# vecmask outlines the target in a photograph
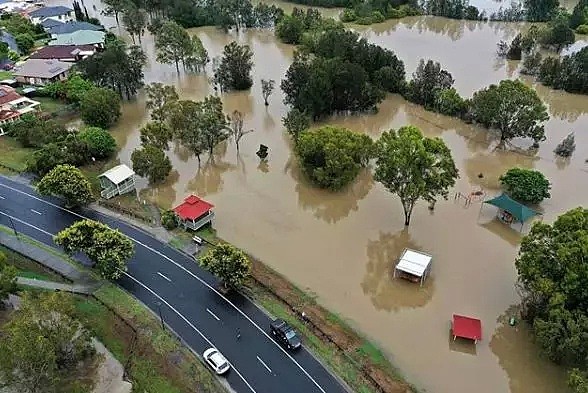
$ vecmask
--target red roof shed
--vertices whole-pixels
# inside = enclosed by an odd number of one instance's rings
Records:
[[[173,209],[176,214],[183,220],[194,220],[202,216],[211,210],[215,206],[210,203],[201,199],[194,195],[190,195],[189,197],[185,198],[184,202]]]
[[[454,338],[459,337],[473,340],[476,342],[482,338],[482,332],[481,321],[478,319],[460,315],[455,315],[454,313],[453,317],[452,330]]]

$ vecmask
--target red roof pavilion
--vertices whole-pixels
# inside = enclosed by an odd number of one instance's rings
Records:
[[[201,199],[194,195],[190,195],[190,196],[184,199],[184,202],[173,209],[176,214],[183,220],[194,220],[202,216],[211,210],[215,206],[210,203]]]
[[[464,338],[472,340],[476,343],[482,338],[482,332],[481,321],[478,319],[460,315],[453,314],[452,332],[454,337],[454,340],[458,337]]]

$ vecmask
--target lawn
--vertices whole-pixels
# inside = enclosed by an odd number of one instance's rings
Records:
[[[33,149],[20,147],[21,146],[17,140],[11,137],[5,135],[0,137],[0,165],[8,169],[18,172],[23,172],[26,168],[26,161],[33,151]]]
[[[76,310],[80,319],[113,354],[123,365],[127,365],[135,392],[179,393],[184,392],[215,393],[226,392],[215,377],[194,354],[185,347],[167,330],[162,330],[159,320],[144,306],[123,290],[111,284],[105,284],[95,293],[96,299],[92,298],[76,297]],[[108,309],[115,310],[118,316]]]
[[[12,71],[8,71],[0,70],[0,80],[11,79],[13,78],[13,74]]]
[[[22,277],[55,282],[67,283],[68,281],[59,275],[34,261],[20,254],[0,245],[0,252],[6,255],[8,263],[16,267],[18,271],[18,275]]]
[[[67,111],[70,106],[64,102],[50,97],[34,97],[33,99],[41,103],[41,111],[53,114],[54,113],[63,113]]]

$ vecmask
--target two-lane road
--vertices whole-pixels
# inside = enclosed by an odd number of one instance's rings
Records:
[[[0,224],[9,227],[13,225],[17,230],[41,242],[54,246],[51,236],[78,220],[88,218],[103,222],[127,235],[135,244],[135,254],[129,262],[127,273],[118,283],[155,312],[161,311],[166,323],[196,352],[201,353],[210,346],[218,348],[232,364],[233,368],[226,377],[233,390],[245,393],[340,393],[347,392],[346,388],[311,355],[305,349],[295,352],[286,351],[268,335],[269,318],[253,304],[241,296],[232,296],[230,300],[215,290],[216,280],[211,275],[199,268],[193,259],[157,240],[142,230],[113,218],[88,209],[76,213],[63,209],[57,199],[41,197],[29,187],[0,176]],[[237,339],[237,330],[241,336]]]

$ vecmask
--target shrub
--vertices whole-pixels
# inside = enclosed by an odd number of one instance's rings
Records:
[[[584,35],[588,35],[588,25],[586,24],[582,25],[581,25],[576,28],[576,33],[579,34]]]
[[[86,127],[79,132],[79,137],[82,141],[86,142],[91,155],[97,159],[103,159],[112,156],[116,149],[116,141],[108,131],[98,127]]]
[[[171,230],[177,228],[178,224],[175,214],[172,210],[168,210],[164,212],[163,212],[161,216],[161,223],[163,227],[169,230]]]
[[[536,204],[540,202],[544,199],[550,197],[549,190],[551,186],[549,182],[542,173],[538,171],[519,168],[510,168],[505,174],[500,177],[500,181],[506,192],[513,198],[521,202]]]
[[[455,116],[460,117],[466,112],[467,106],[465,101],[454,88],[440,90],[436,96],[435,105],[435,109],[440,113],[450,116]]]
[[[341,21],[344,22],[352,22],[356,20],[357,19],[357,15],[353,9],[350,9],[348,8],[344,10],[341,16]]]

